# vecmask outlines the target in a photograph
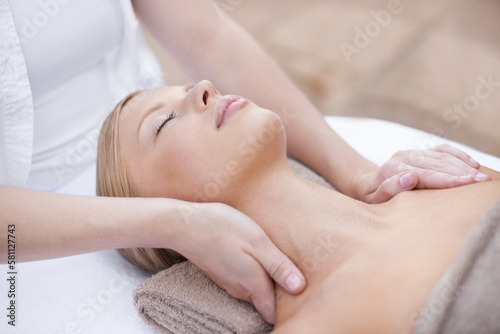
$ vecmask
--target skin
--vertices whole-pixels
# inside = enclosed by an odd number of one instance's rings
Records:
[[[305,180],[291,171],[286,161],[286,140],[284,129],[274,113],[250,102],[233,114],[218,129],[214,122],[215,105],[222,97],[209,82],[202,82],[186,92],[183,88],[164,88],[147,92],[136,97],[120,117],[119,143],[131,180],[147,196],[159,197],[166,196],[187,200],[205,200],[198,192],[232,162],[240,168],[227,178],[220,191],[208,199],[231,205],[258,222],[276,245],[295,262],[306,275],[309,287],[300,295],[294,296],[276,286],[277,312],[275,333],[398,333],[412,330],[414,315],[418,313],[435,283],[451,264],[471,229],[479,220],[481,215],[500,195],[500,174],[482,167],[482,171],[496,181],[443,190],[420,190],[402,193],[386,203],[374,205],[363,203]],[[150,107],[161,101],[166,107],[147,117],[136,135],[140,121]],[[166,124],[156,136],[155,127],[173,108],[178,115]],[[237,149],[250,140],[256,152],[250,157]],[[253,138],[267,138],[260,143]]]

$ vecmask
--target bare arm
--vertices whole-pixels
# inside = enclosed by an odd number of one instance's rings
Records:
[[[139,198],[129,199],[79,196],[56,194],[10,186],[0,185],[0,226],[2,235],[7,234],[7,226],[12,224],[16,226],[15,236],[17,241],[16,255],[17,261],[29,261],[67,256],[108,249],[149,246],[153,246],[152,231],[148,229],[162,217],[170,217],[169,227],[163,230],[164,245],[173,244],[173,236],[180,220],[175,205],[175,201],[148,200]],[[2,251],[0,257],[2,263],[6,263],[6,252]],[[6,239],[3,235],[0,242],[3,250]]]
[[[9,225],[15,225],[16,262],[53,258],[109,249],[142,247],[151,248],[168,248],[178,251],[190,260],[235,297],[252,301],[268,322],[275,322],[274,300],[274,285],[271,278],[291,293],[300,293],[306,286],[305,278],[295,265],[272,242],[260,227],[248,217],[229,206],[218,203],[198,204],[163,198],[122,198],[92,197],[56,194],[10,186],[0,185],[0,263],[7,263],[7,245]],[[207,249],[211,250],[207,256]]]

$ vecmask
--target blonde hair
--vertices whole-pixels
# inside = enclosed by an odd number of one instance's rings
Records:
[[[119,140],[119,118],[122,111],[128,102],[140,92],[135,92],[130,94],[118,103],[114,109],[107,117],[103,123],[100,133],[98,144],[96,180],[96,196],[115,197],[142,197],[141,193],[128,177],[127,170],[120,153]],[[131,248],[129,249],[118,249],[118,251],[127,261],[140,268],[149,272],[155,273],[171,266],[175,264],[186,260],[182,255],[170,249],[152,248]]]

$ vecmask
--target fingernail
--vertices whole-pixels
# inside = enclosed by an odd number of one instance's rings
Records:
[[[406,173],[400,177],[400,182],[403,187],[403,188],[407,188],[413,185],[413,175],[410,173]]]
[[[298,289],[299,288],[301,284],[301,280],[299,276],[297,274],[293,273],[287,277],[285,284],[290,291],[294,291]]]
[[[475,179],[478,180],[482,181],[483,180],[488,180],[489,178],[489,176],[481,172],[479,172],[475,175]]]
[[[477,165],[479,164],[477,161],[472,158],[469,158],[469,160],[472,164]]]

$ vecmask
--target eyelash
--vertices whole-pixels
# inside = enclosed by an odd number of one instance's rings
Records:
[[[156,127],[153,134],[158,135],[164,125],[169,121],[173,119],[177,116],[177,114],[173,109],[168,116],[168,117],[163,118],[160,122]]]

